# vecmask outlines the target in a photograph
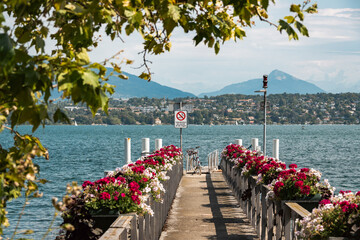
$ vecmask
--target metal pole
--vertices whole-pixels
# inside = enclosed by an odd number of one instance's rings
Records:
[[[266,94],[267,92],[265,88],[264,95],[264,127],[263,142],[263,155],[266,156],[266,106],[267,108],[266,99]]]
[[[182,128],[180,128],[180,149],[182,152]],[[180,102],[180,111],[182,111],[182,102]]]

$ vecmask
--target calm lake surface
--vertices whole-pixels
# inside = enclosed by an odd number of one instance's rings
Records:
[[[54,210],[51,203],[51,198],[57,196],[60,200],[65,193],[66,184],[76,180],[79,184],[86,180],[93,181],[104,176],[104,170],[112,170],[124,164],[124,138],[129,137],[132,143],[132,159],[136,160],[141,154],[141,139],[145,137],[150,138],[150,148],[154,149],[155,138],[163,138],[163,145],[173,144],[179,146],[179,130],[171,126],[46,126],[46,128],[37,130],[34,135],[38,136],[44,145],[49,150],[50,160],[39,159],[35,160],[41,167],[40,177],[50,181],[41,187],[44,197],[30,201],[20,222],[20,229],[32,229],[36,232],[27,238],[41,239],[48,227],[54,215]],[[272,139],[280,139],[280,159],[288,164],[295,163],[300,167],[309,167],[320,170],[323,174],[337,190],[349,190],[356,191],[360,190],[360,135],[360,125],[317,125],[305,126],[304,130],[301,125],[271,126],[267,126],[267,155],[272,156]],[[200,156],[203,166],[207,164],[206,155],[216,149],[222,150],[225,146],[239,138],[243,139],[243,145],[249,146],[252,138],[259,138],[259,145],[262,146],[263,126],[259,125],[233,126],[190,126],[183,130],[183,148],[186,149],[191,147],[200,146]],[[24,199],[18,199],[9,203],[7,209],[11,227],[5,230],[5,237],[10,237],[16,224],[19,214],[24,203]],[[0,136],[0,144],[4,147],[9,147],[12,143],[11,135],[5,130]],[[31,132],[30,126],[22,126],[17,129],[20,133]],[[55,223],[56,228],[62,221],[61,217],[57,217]],[[45,239],[53,239],[58,230],[55,231]]]

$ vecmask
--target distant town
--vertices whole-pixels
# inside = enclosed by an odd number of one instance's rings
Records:
[[[174,124],[174,108],[176,111],[179,102],[182,102],[182,109],[188,111],[188,123],[200,125],[237,125],[262,124],[264,119],[263,100],[263,95],[243,95],[229,94],[214,97],[194,98],[182,98],[170,100],[166,99],[149,98],[111,99],[109,103],[108,115],[104,112],[97,112],[94,117],[89,109],[80,105],[75,106],[66,101],[62,101],[51,105],[50,108],[54,111],[58,108],[67,113],[72,124],[84,124],[88,125],[95,124],[118,125],[165,125]],[[267,124],[359,124],[360,114],[360,93],[348,93],[334,94],[324,93],[299,95],[301,94],[270,94],[267,100]]]

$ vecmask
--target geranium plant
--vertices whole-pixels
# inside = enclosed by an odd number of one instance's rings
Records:
[[[340,191],[339,195],[334,196],[329,199],[322,200],[318,208],[313,209],[311,214],[301,220],[296,221],[298,226],[301,229],[295,233],[299,239],[316,240],[328,239],[330,236],[335,237],[346,237],[350,239],[360,239],[360,191],[355,194],[350,191]]]
[[[268,162],[264,164],[261,165],[258,169],[258,174],[257,183],[259,184],[263,184],[267,185],[271,183],[272,181],[278,177],[279,173],[285,170],[286,168],[286,164],[276,159],[274,159],[270,158]]]
[[[285,170],[280,172],[275,180],[267,186],[272,190],[268,192],[267,197],[271,199],[282,200],[294,200],[309,199],[319,194],[324,198],[328,198],[332,195],[334,190],[326,179],[322,182],[320,182],[321,178],[321,173],[315,169],[304,168],[296,170],[297,166],[294,164],[290,164],[290,169]]]
[[[82,191],[78,190],[70,196],[65,196],[63,215],[64,220],[64,224],[71,224],[77,228],[73,233],[66,232],[66,235],[79,236],[84,233],[88,237],[97,235],[91,215],[101,214],[120,214],[124,213],[135,212],[142,215],[147,214],[153,215],[153,210],[146,203],[147,198],[152,195],[154,199],[161,202],[165,191],[162,182],[170,178],[166,175],[166,171],[172,169],[173,165],[178,163],[181,159],[182,153],[179,148],[172,145],[163,148],[153,154],[117,169],[104,178],[99,179],[93,182],[89,181],[85,181],[82,185]]]
[[[257,151],[251,151],[246,148],[243,146],[235,144],[231,144],[227,146],[226,146],[222,152],[221,154],[221,158],[230,162],[234,164],[233,168],[242,169],[248,161],[250,161],[257,157],[258,153]]]

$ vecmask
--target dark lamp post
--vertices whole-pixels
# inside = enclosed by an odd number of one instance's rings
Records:
[[[266,100],[266,96],[268,85],[268,77],[267,75],[263,75],[263,89],[254,92],[263,92],[264,94],[264,121],[263,138],[263,155],[266,156],[266,111],[267,105]]]

